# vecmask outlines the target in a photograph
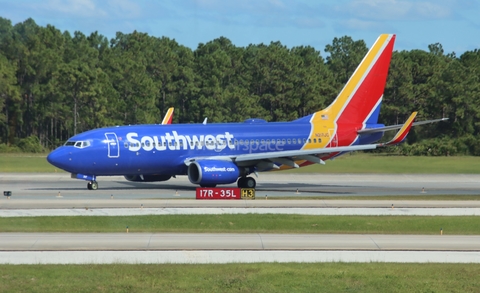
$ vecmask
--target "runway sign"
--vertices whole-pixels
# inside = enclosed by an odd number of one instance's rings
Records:
[[[245,188],[196,188],[196,199],[251,199],[255,199],[255,189]]]

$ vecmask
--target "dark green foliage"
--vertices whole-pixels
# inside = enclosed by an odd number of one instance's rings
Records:
[[[1,151],[36,149],[23,140],[29,137],[37,137],[41,146],[47,149],[54,148],[76,133],[99,127],[126,124],[159,123],[169,107],[175,107],[173,123],[200,123],[206,117],[212,122],[237,122],[249,118],[263,118],[269,121],[286,121],[305,116],[326,107],[336,96],[369,49],[363,40],[354,40],[348,36],[336,38],[325,48],[326,58],[313,48],[303,46],[288,48],[279,42],[237,47],[225,36],[200,45],[194,51],[166,37],[159,38],[135,31],[129,34],[119,33],[110,41],[96,31],[87,36],[79,32],[63,32],[52,26],[40,27],[31,19],[12,25],[11,21],[0,17],[0,137]],[[381,150],[409,155],[480,155],[480,121],[480,50],[468,51],[458,57],[453,53],[447,55],[439,43],[428,45],[428,51],[418,50],[393,52],[380,120],[384,124],[402,124],[412,111],[419,111],[419,120],[449,117],[449,122],[419,127],[414,130],[403,147]]]

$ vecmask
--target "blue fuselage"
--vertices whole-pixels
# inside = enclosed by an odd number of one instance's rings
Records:
[[[257,122],[213,124],[142,125],[111,127],[93,130],[76,135],[69,139],[65,145],[58,148],[48,156],[48,161],[54,165],[71,173],[90,174],[97,176],[114,175],[151,174],[176,175],[184,175],[187,171],[185,160],[194,157],[222,157],[243,154],[295,150],[303,149],[307,145],[314,147],[322,144],[322,139],[330,139],[327,137],[311,138],[312,125],[305,118],[304,122],[293,122],[267,123],[261,120]],[[374,142],[381,138],[382,133],[358,138],[354,144],[365,144]]]

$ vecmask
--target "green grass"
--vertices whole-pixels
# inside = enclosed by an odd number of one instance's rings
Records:
[[[128,225],[130,232],[173,232],[184,233],[188,232],[205,233],[325,233],[406,234],[419,234],[430,235],[439,234],[442,227],[444,234],[457,235],[479,235],[478,217],[472,216],[445,217],[411,216],[322,216],[300,215],[284,215],[268,214],[264,215],[249,214],[245,215],[188,215],[124,216],[112,217],[100,216],[84,217],[80,216],[62,217],[34,217],[0,218],[0,232],[125,232]]]
[[[480,264],[435,264],[333,263],[304,264],[290,263],[252,264],[182,265],[169,264],[161,265],[129,265],[123,264],[101,265],[0,265],[0,292],[163,292],[167,293],[174,292],[374,292],[478,292],[480,285]]]
[[[49,164],[46,159],[46,154],[0,154],[0,173],[44,173],[65,172]]]
[[[401,156],[394,156],[359,153],[351,153],[337,158],[333,160],[326,161],[326,165],[313,165],[297,169],[288,170],[284,172],[299,173],[353,173],[400,174],[404,173],[425,174],[480,174],[480,157],[466,156],[444,157]]]
[[[281,172],[302,173],[375,173],[398,174],[402,173],[429,174],[480,174],[480,157],[465,156],[445,157],[424,157],[402,156],[391,156],[374,154],[358,153],[351,153],[326,162],[326,165],[314,165],[302,168],[284,171]],[[46,160],[46,154],[0,154],[0,172],[17,173],[40,172],[46,173],[57,172],[64,172],[49,164]]]

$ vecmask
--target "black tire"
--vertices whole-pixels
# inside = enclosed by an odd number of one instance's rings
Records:
[[[240,177],[237,182],[238,189],[239,188],[244,188],[245,186],[245,181],[246,177]]]
[[[87,184],[87,188],[88,190],[92,190],[92,182],[88,182]]]

